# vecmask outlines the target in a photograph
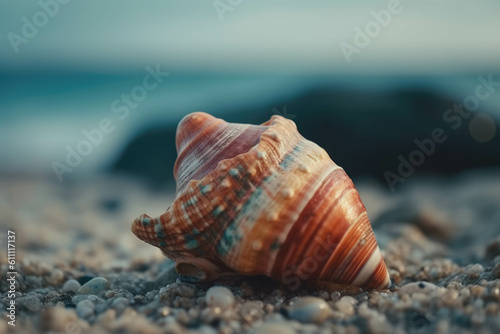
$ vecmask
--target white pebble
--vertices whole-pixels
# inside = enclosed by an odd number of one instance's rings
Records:
[[[291,304],[287,309],[288,316],[293,319],[297,320],[304,323],[322,323],[327,319],[332,316],[333,313],[328,304],[322,299],[315,297],[300,297]]]
[[[406,294],[411,295],[415,293],[419,293],[426,294],[430,293],[435,290],[436,290],[437,287],[433,284],[428,282],[413,282],[407,284],[402,287],[399,291],[400,294]]]
[[[220,307],[221,309],[225,309],[231,307],[234,303],[235,299],[233,293],[228,289],[224,287],[218,286],[213,286],[207,290],[205,298],[207,305],[211,307]]]
[[[73,279],[70,279],[64,283],[62,290],[64,292],[70,292],[77,293],[81,286],[79,282]]]
[[[354,314],[354,306],[356,305],[356,301],[353,297],[349,296],[343,296],[335,305],[338,311],[346,315],[350,316]]]
[[[57,285],[61,283],[64,278],[64,273],[62,270],[58,269],[54,269],[51,273],[49,278],[49,282],[52,284]]]
[[[269,323],[265,323],[260,326],[256,329],[254,333],[257,334],[293,334],[295,333],[294,329],[285,323],[275,322],[271,322]]]

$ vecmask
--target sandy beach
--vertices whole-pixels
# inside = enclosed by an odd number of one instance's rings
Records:
[[[59,183],[38,178],[0,177],[1,273],[0,332],[8,333],[257,333],[497,333],[500,329],[500,207],[500,173],[496,170],[478,170],[448,178],[414,177],[400,191],[392,193],[381,184],[369,179],[355,181],[369,214],[377,239],[390,272],[394,287],[385,291],[339,291],[327,285],[302,285],[297,291],[264,277],[239,277],[198,284],[183,283],[178,279],[173,262],[165,258],[159,250],[140,241],[129,231],[132,220],[143,212],[161,214],[173,200],[173,194],[158,190],[152,191],[138,182],[124,178],[99,177],[90,180]],[[15,298],[9,298],[7,239],[8,229],[15,233],[15,255],[16,269]],[[10,300],[15,300],[15,322],[8,318]]]

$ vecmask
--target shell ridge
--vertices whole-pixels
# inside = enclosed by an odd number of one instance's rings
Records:
[[[269,148],[274,148],[274,154],[270,155],[268,166],[271,170],[270,175],[263,178],[262,182],[256,186],[261,189],[257,196],[253,197],[249,200],[252,206],[260,207],[263,204],[259,202],[267,202],[267,205],[276,205],[275,196],[269,189],[273,187],[268,185],[272,180],[276,180],[280,174],[276,171],[279,167],[301,142],[300,137],[293,132],[286,129],[279,135],[282,137],[277,139],[273,136],[269,136],[269,133],[275,133],[275,127],[285,126],[289,127],[290,122],[284,122],[280,124],[280,118],[277,118],[276,122],[273,122],[268,130],[262,134],[261,140],[256,149],[258,151],[263,150],[269,153]],[[255,229],[266,225],[262,218],[262,213],[256,220],[248,219],[244,221],[245,215],[240,213],[234,220],[232,224],[237,226],[241,229],[247,230],[250,233],[254,233]],[[232,259],[224,259],[232,264],[236,259],[241,258],[243,253],[248,257],[249,253],[245,250],[253,249],[253,242],[245,241],[243,244],[239,245],[239,249],[233,251]],[[240,265],[247,270],[252,271],[246,265]],[[255,261],[262,266],[262,261]],[[264,273],[270,271],[263,268]],[[267,200],[262,196],[267,195]],[[275,211],[269,208],[269,211]]]
[[[320,278],[328,277],[329,280],[334,277],[340,279],[337,277],[342,271],[338,269],[343,265],[350,254],[354,251],[354,247],[348,247],[349,243],[354,241],[350,239],[360,234],[359,231],[368,232],[371,228],[367,216],[366,212],[362,212],[354,223],[350,225],[344,236],[334,251],[329,258],[328,261],[323,270],[320,274]],[[349,284],[349,282],[343,282],[341,283]]]
[[[323,280],[338,284],[353,284],[367,288],[386,288],[390,280],[386,266],[376,240],[364,206],[354,185],[343,169],[332,161],[327,152],[318,145],[305,139],[298,131],[295,122],[276,115],[260,125],[232,124],[204,113],[195,113],[184,117],[177,129],[176,140],[178,157],[173,171],[178,184],[174,202],[166,212],[154,219],[144,214],[133,222],[131,229],[140,239],[160,248],[164,254],[178,263],[183,275],[194,275],[193,280],[213,279],[227,274],[266,275],[283,282],[291,268],[303,280]],[[319,261],[310,261],[319,251],[322,255]]]
[[[329,169],[324,171],[324,174],[319,176],[317,179],[317,187],[315,187],[315,191],[310,195],[309,199],[302,210],[299,217],[292,228],[288,233],[287,238],[283,244],[288,246],[280,249],[281,255],[279,262],[283,264],[290,263],[290,258],[296,258],[296,254],[301,252],[311,244],[311,240],[305,242],[301,239],[294,243],[294,235],[299,235],[304,236],[302,229],[307,226],[311,219],[314,219],[317,214],[317,209],[322,205],[329,200],[328,194],[330,190],[336,183],[337,179],[332,177],[331,176],[339,170],[338,166],[333,166]],[[318,223],[314,226],[314,230],[319,230],[323,227],[323,223],[331,212],[330,208],[334,205],[334,203],[330,203],[324,212],[323,216],[317,218]],[[317,198],[321,192],[326,192],[325,196],[322,196],[321,201],[311,202],[312,198]],[[314,232],[309,235],[314,238]],[[284,269],[277,267],[278,271]]]

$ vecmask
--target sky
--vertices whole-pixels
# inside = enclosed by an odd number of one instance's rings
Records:
[[[0,68],[20,71],[35,68],[66,68],[105,72],[142,70],[144,64],[157,63],[184,71],[243,72],[371,73],[448,73],[496,69],[500,68],[500,19],[500,2],[493,0],[478,1],[454,0],[400,0],[398,9],[370,40],[368,45],[352,56],[349,64],[341,49],[341,43],[354,45],[357,27],[363,31],[374,19],[372,12],[388,11],[391,1],[358,1],[243,0],[200,1],[170,0],[63,0],[68,4],[60,4],[57,11],[26,44],[20,44],[16,54],[8,36],[9,32],[22,36],[23,16],[31,22],[43,3],[52,3],[56,0],[24,1],[7,0],[0,3],[1,40],[0,45]]]

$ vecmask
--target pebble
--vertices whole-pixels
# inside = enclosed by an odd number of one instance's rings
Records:
[[[500,255],[500,237],[497,237],[497,240],[492,241],[486,248],[485,253],[485,257],[491,259],[495,258],[496,256]]]
[[[498,264],[497,262],[494,268],[493,272],[495,276],[495,278],[500,278],[500,261]]]
[[[413,282],[407,284],[400,288],[399,293],[402,294],[406,294],[411,295],[415,293],[420,293],[427,294],[433,291],[437,288],[434,284],[427,282]]]
[[[49,291],[45,296],[45,297],[44,301],[45,305],[53,305],[58,303],[61,298],[61,294],[57,291]]]
[[[63,286],[62,289],[63,292],[70,292],[77,293],[81,286],[79,282],[73,279],[69,279],[71,280],[66,281]]]
[[[257,334],[294,334],[295,330],[291,327],[285,323],[274,322],[270,322],[268,323],[263,323],[261,326],[257,327],[254,333]]]
[[[154,290],[147,292],[146,296],[145,296],[147,300],[154,300],[155,296],[157,295],[159,291],[157,290]]]
[[[494,302],[490,302],[486,307],[485,309],[486,313],[490,315],[494,315],[498,313],[500,308],[498,304]]]
[[[484,271],[484,267],[480,264],[475,264],[470,266],[469,265],[466,269],[466,272],[469,276],[469,278],[474,279],[475,279],[479,278],[480,274]]]
[[[474,285],[470,287],[470,291],[472,296],[477,297],[481,296],[483,293],[485,289],[484,287],[476,285]]]
[[[233,306],[235,299],[233,293],[228,289],[224,287],[218,286],[214,286],[209,288],[206,293],[205,300],[208,306],[213,307],[219,307],[223,309],[229,308],[229,307]]]
[[[16,304],[27,309],[28,310],[34,312],[39,312],[42,307],[42,303],[40,299],[35,295],[29,295],[16,299]]]
[[[331,309],[325,300],[315,297],[309,297],[301,297],[295,300],[290,306],[286,308],[287,313],[290,318],[297,320],[304,323],[320,323],[324,321],[333,315],[333,313]]]
[[[113,301],[111,306],[116,309],[121,310],[125,309],[129,304],[129,300],[125,298],[121,297],[118,297],[120,298],[117,298]]]
[[[453,289],[446,289],[446,291],[441,295],[440,300],[446,305],[453,305],[459,296],[459,294],[457,290]]]
[[[195,297],[196,293],[196,290],[191,285],[185,284],[179,284],[177,287],[177,292],[179,296],[187,298],[191,298]]]
[[[264,316],[264,313],[261,306],[260,307],[259,303],[252,301],[248,301],[250,302],[245,302],[241,307],[239,312],[242,317],[247,323],[251,324],[257,321],[261,321]]]
[[[64,277],[64,273],[62,270],[58,269],[54,269],[51,273],[47,280],[51,285],[58,285],[63,281]]]
[[[94,303],[95,304],[103,304],[105,301],[97,296],[95,295],[76,295],[72,298],[72,302],[76,305],[80,302],[84,300],[88,300]]]
[[[82,300],[77,304],[76,308],[76,312],[79,317],[88,320],[90,320],[94,315],[95,306],[94,303],[89,300]]]
[[[338,311],[348,316],[349,316],[353,315],[355,310],[354,307],[356,304],[356,299],[350,296],[343,296],[335,305]]]
[[[180,324],[184,326],[188,325],[189,321],[190,323],[190,318],[188,314],[185,310],[181,309],[177,314],[176,317],[176,321]]]
[[[100,277],[97,277],[92,279],[83,285],[81,287],[78,291],[78,294],[91,294],[98,295],[99,293],[104,291],[108,289],[109,285],[108,281],[104,278]]]

